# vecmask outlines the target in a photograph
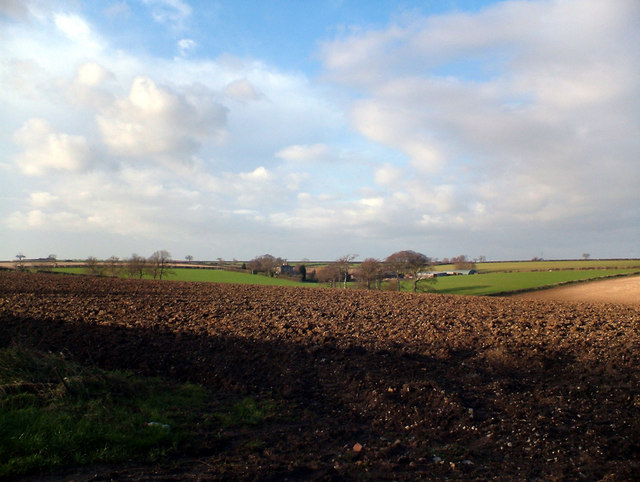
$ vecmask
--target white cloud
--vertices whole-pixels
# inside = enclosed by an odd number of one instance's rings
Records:
[[[54,14],[54,20],[56,27],[72,40],[78,42],[89,40],[91,34],[91,30],[87,23],[80,17],[74,14]]]
[[[611,2],[591,0],[578,3],[565,0],[543,2],[501,2],[475,13],[445,14],[394,25],[379,31],[363,32],[325,44],[322,51],[330,79],[366,94],[352,105],[351,118],[354,127],[367,138],[406,153],[403,178],[411,178],[422,188],[403,186],[414,210],[430,222],[446,220],[455,224],[463,219],[480,226],[484,220],[487,228],[515,221],[545,223],[589,217],[597,224],[599,215],[629,216],[625,205],[637,204],[639,172],[635,153],[640,147],[640,87],[638,35],[640,24],[640,3],[629,1]],[[399,182],[399,169],[386,166],[376,170],[375,181],[383,187]]]
[[[154,20],[164,24],[168,23],[177,28],[183,28],[183,22],[191,15],[192,11],[191,7],[185,2],[181,0],[144,0],[142,2],[151,7]]]
[[[190,54],[195,50],[197,46],[197,42],[192,39],[187,38],[183,38],[178,41],[178,49],[181,56],[186,56]]]
[[[211,93],[205,88],[183,88],[179,91],[165,86],[160,86],[148,77],[139,76],[133,80],[128,96],[118,99],[112,107],[97,116],[97,122],[101,132],[103,141],[112,154],[119,156],[138,158],[150,156],[159,156],[162,160],[180,163],[188,163],[198,148],[201,141],[220,142],[225,136],[226,109],[212,99]]]
[[[48,206],[52,204],[57,198],[57,197],[48,192],[35,192],[30,194],[30,204],[35,207],[43,208]]]
[[[245,101],[257,100],[263,97],[249,81],[245,78],[243,79],[235,80],[227,85],[224,89],[226,95],[236,100]]]
[[[205,255],[251,256],[277,249],[282,256],[337,256],[348,250],[375,257],[407,247],[442,256],[462,253],[507,256],[539,255],[530,247],[555,236],[569,248],[606,230],[610,237],[601,246],[629,246],[637,240],[640,171],[637,164],[640,139],[639,4],[634,1],[583,1],[498,2],[473,13],[450,13],[424,18],[414,16],[376,31],[359,28],[321,48],[326,70],[314,79],[300,72],[285,72],[258,59],[244,59],[227,55],[206,59],[209,38],[186,28],[192,13],[187,2],[147,0],[146,4],[170,36],[158,40],[167,50],[163,58],[108,44],[105,26],[55,4],[42,4],[36,16],[30,3],[16,15],[30,15],[28,22],[2,21],[0,100],[7,108],[0,113],[2,158],[15,162],[1,165],[8,175],[0,180],[0,191],[9,202],[0,203],[0,237],[18,239],[25,229],[61,237],[68,233],[83,233],[107,252],[75,253],[86,249],[80,240],[69,256],[127,254],[112,248],[114,239],[138,251],[137,242],[153,243],[149,253],[173,241],[178,246],[206,246]],[[339,233],[346,244],[323,243]],[[117,3],[120,13],[133,14],[124,2]],[[198,56],[187,55],[197,46]]]
[[[376,184],[383,186],[392,186],[397,183],[403,176],[403,170],[395,166],[390,165],[386,165],[376,169],[374,173],[374,179]]]
[[[295,145],[289,146],[279,151],[275,155],[277,157],[287,161],[308,162],[321,162],[328,152],[328,145],[321,143],[310,145]]]
[[[87,140],[82,136],[72,135],[56,132],[46,120],[36,118],[30,120],[14,134],[14,141],[24,149],[15,159],[22,172],[28,175],[43,175],[51,171],[59,171],[74,172],[89,169],[96,158]]]
[[[103,67],[95,62],[87,62],[82,64],[78,70],[76,81],[80,84],[92,87],[99,86],[109,79],[113,79],[114,75]]]

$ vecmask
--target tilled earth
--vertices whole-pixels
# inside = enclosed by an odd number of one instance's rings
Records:
[[[153,466],[96,467],[55,474],[55,478],[104,480],[117,479],[198,479],[325,480],[372,479],[629,480],[640,474],[640,307],[609,304],[570,303],[440,295],[127,280],[0,272],[0,346],[16,343],[69,354],[80,361],[106,368],[121,368],[205,384],[222,398],[247,396],[276,402],[282,415],[255,428],[231,429],[197,441],[181,456]]]

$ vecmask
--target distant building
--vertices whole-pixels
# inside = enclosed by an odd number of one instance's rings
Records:
[[[294,275],[295,273],[295,267],[286,263],[285,263],[276,269],[276,273],[283,275]]]
[[[470,275],[477,274],[477,270],[473,269],[468,270],[458,270],[440,271],[436,271],[422,272],[418,273],[418,278],[431,278],[448,276],[465,275]]]

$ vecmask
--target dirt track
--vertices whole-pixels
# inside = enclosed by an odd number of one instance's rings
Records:
[[[614,279],[581,283],[573,285],[554,288],[530,292],[514,295],[513,298],[536,300],[557,301],[595,302],[614,303],[634,305],[640,305],[640,276],[634,276]]]
[[[155,466],[100,467],[56,474],[55,478],[103,480],[145,479],[274,480],[286,479],[357,480],[473,479],[478,480],[630,480],[640,472],[640,307],[399,293],[104,279],[0,272],[0,347],[14,343],[65,353],[80,361],[106,368],[126,368],[142,374],[158,374],[205,384],[222,397],[249,395],[258,399],[274,400],[284,416],[258,428],[202,435],[182,456]]]

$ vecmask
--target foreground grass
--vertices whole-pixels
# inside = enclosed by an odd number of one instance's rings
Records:
[[[178,453],[187,441],[191,443],[205,431],[214,432],[217,427],[261,423],[273,411],[273,406],[261,404],[250,398],[214,407],[208,403],[210,398],[205,388],[190,383],[181,384],[158,378],[137,377],[125,372],[110,372],[80,366],[59,355],[41,353],[17,347],[0,349],[0,478],[19,476],[58,468],[100,463],[114,463],[132,460],[150,462]]]

